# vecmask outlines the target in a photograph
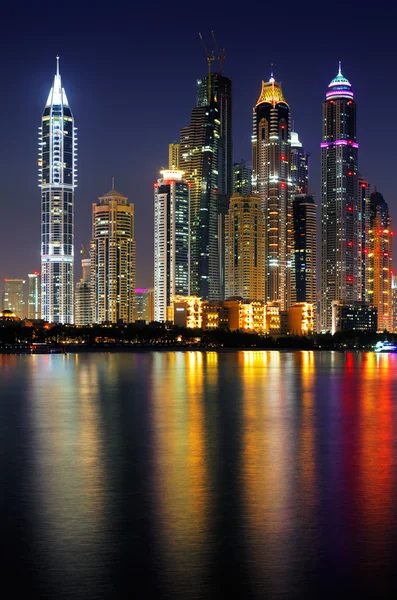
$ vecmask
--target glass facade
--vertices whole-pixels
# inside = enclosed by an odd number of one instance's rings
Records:
[[[61,80],[58,62],[57,71],[42,117],[42,125],[39,130],[39,182],[42,192],[41,219],[41,257],[42,269],[41,292],[41,317],[47,321],[57,323],[74,323],[74,189],[77,185],[77,135],[74,121]]]

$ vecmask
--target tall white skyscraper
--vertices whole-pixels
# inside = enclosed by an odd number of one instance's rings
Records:
[[[41,126],[39,130],[39,182],[42,192],[41,227],[41,299],[42,303],[41,316],[47,321],[57,323],[73,323],[74,315],[74,189],[77,185],[77,135],[73,117],[61,79],[59,71],[59,57],[57,57],[57,69],[43,113]]]
[[[190,222],[189,187],[184,177],[184,172],[177,170],[162,170],[162,176],[155,185],[154,200],[154,320],[161,322],[167,321],[167,309],[171,304],[171,298],[176,295],[188,296],[190,292],[190,240],[189,236]]]

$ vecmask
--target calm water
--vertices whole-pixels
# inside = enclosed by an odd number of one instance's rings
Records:
[[[353,597],[378,596],[397,589],[394,571],[397,553],[397,355],[337,353],[243,351],[217,354],[213,352],[66,355],[62,356],[0,356],[0,481],[2,565],[2,589],[11,586],[12,596],[70,599],[141,598],[199,599],[204,598],[273,598],[334,597],[350,591]]]

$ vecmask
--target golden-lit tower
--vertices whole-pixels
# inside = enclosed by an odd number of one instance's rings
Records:
[[[113,187],[108,193],[101,197],[92,206],[92,227],[91,260],[93,295],[94,323],[108,322],[116,323],[120,321],[130,324],[134,319],[135,285],[135,251],[134,228],[134,205],[128,202],[128,198],[119,193]]]
[[[225,221],[225,297],[239,296],[245,299],[256,300],[264,300],[264,261],[265,223],[258,196],[244,196],[235,194],[231,198]]]
[[[378,309],[378,331],[393,331],[392,284],[392,242],[391,219],[389,213],[388,205],[381,194],[375,190],[370,197],[369,244],[369,263],[368,274],[369,296],[370,302]]]
[[[289,106],[284,98],[280,84],[275,81],[272,73],[268,82],[262,82],[262,90],[253,112],[252,163],[252,192],[259,197],[266,224],[265,253],[265,300],[278,302],[282,310],[287,309],[291,302],[291,264],[293,243],[292,222],[292,202],[293,186],[291,178],[290,113]]]

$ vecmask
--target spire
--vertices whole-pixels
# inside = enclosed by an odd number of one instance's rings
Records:
[[[57,64],[57,68],[56,75],[58,76],[60,75],[59,70],[59,55],[56,56]]]
[[[273,83],[275,81],[274,76],[274,65],[275,64],[271,63],[271,69],[269,82]]]
[[[56,58],[57,62],[56,69],[56,74],[55,74],[52,86],[50,90],[46,105],[48,107],[54,105],[60,105],[64,106],[69,107],[67,97],[64,88],[62,87],[61,76],[59,70],[59,57],[57,54]]]
[[[341,77],[342,77],[341,66],[341,61],[339,61],[339,65],[338,76]]]
[[[112,191],[114,191],[115,187],[114,189],[114,177],[112,177],[112,189],[111,187]]]

